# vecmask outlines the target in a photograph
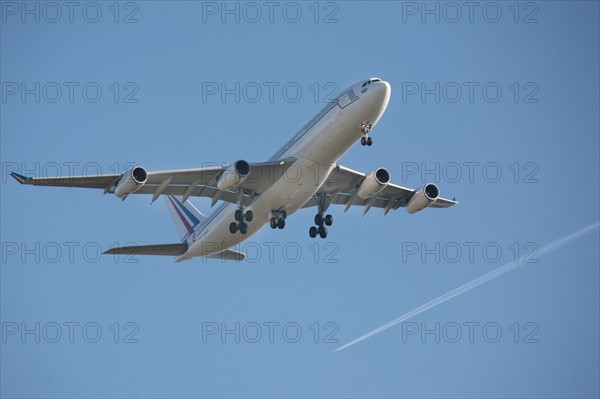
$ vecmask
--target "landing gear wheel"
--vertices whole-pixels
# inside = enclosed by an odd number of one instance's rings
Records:
[[[238,227],[237,223],[233,222],[229,225],[229,230],[231,234],[235,234],[237,231]]]
[[[327,228],[323,226],[320,226],[318,230],[320,237],[323,239],[327,237]]]
[[[234,215],[235,220],[239,222],[243,220],[243,211],[241,209],[237,209],[235,212],[235,217]]]
[[[365,146],[367,142],[366,138],[364,136],[360,139],[362,140],[360,141],[362,146]]]
[[[311,226],[309,230],[309,235],[311,238],[315,238],[317,236],[318,232],[318,231],[317,227],[313,226]]]
[[[247,210],[249,211],[246,211],[245,216],[245,220],[249,222],[251,222],[253,219],[253,212],[251,210]]]
[[[285,219],[280,218],[277,222],[277,226],[279,229],[283,229],[285,226]]]
[[[282,219],[286,219],[287,217],[287,212],[284,210],[282,210],[281,213],[281,217]]]
[[[248,229],[248,225],[246,223],[242,222],[239,226],[239,230],[241,234],[246,234]]]
[[[366,140],[366,144],[367,146],[371,146],[373,143],[373,141],[371,137],[367,137]]]
[[[270,221],[270,226],[272,229],[276,229],[278,226],[278,219],[274,218],[271,218]]]
[[[314,221],[316,225],[321,226],[323,223],[323,216],[320,212],[319,214],[315,215]]]
[[[327,226],[331,226],[333,223],[333,216],[329,214],[325,216],[324,223]]]

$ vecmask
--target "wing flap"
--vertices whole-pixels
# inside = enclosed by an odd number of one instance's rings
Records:
[[[222,192],[215,187],[209,186],[201,186],[199,185],[192,189],[188,196],[197,197],[204,197],[211,198],[220,191],[219,199],[229,202],[234,203],[237,201],[237,194],[232,191],[222,191]],[[189,186],[179,185],[170,185],[161,190],[161,195],[165,195],[184,196]],[[144,194],[154,194],[159,186],[157,185],[150,185],[146,184],[136,191],[131,195]]]

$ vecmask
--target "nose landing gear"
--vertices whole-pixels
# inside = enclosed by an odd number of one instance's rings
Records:
[[[362,122],[360,126],[361,131],[364,135],[361,139],[361,145],[365,146],[371,146],[373,143],[373,139],[368,135],[372,128],[372,124],[369,122]]]

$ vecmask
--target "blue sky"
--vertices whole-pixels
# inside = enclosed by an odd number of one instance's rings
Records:
[[[2,325],[0,394],[5,397],[594,397],[600,396],[598,231],[539,259],[534,252],[548,242],[599,219],[599,6],[597,2],[478,2],[470,9],[460,3],[385,2],[273,3],[195,2],[75,3],[72,10],[59,3],[1,2],[0,34],[1,114],[1,317]],[[170,258],[118,259],[98,256],[98,251],[129,242],[141,244],[177,242],[177,236],[162,200],[150,206],[150,197],[134,196],[123,202],[94,190],[21,187],[8,176],[11,171],[34,176],[124,171],[134,162],[152,170],[198,167],[204,164],[267,159],[322,107],[328,96],[372,75],[390,81],[393,94],[387,111],[373,132],[374,147],[353,147],[339,163],[366,172],[381,166],[389,168],[394,182],[414,188],[433,180],[446,197],[456,197],[460,205],[448,210],[427,210],[411,216],[401,209],[384,217],[381,211],[330,209],[336,220],[325,241],[307,237],[315,210],[302,210],[289,218],[285,231],[265,229],[243,246],[252,261],[241,263],[195,260],[174,265]],[[538,260],[345,350],[333,353],[335,348],[480,275],[529,252]],[[208,199],[192,199],[205,214],[211,212]],[[457,325],[462,336],[454,342]]]

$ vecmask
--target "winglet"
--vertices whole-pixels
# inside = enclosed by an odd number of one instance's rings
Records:
[[[21,184],[26,184],[28,180],[32,179],[14,172],[10,172],[12,173],[10,175]]]

